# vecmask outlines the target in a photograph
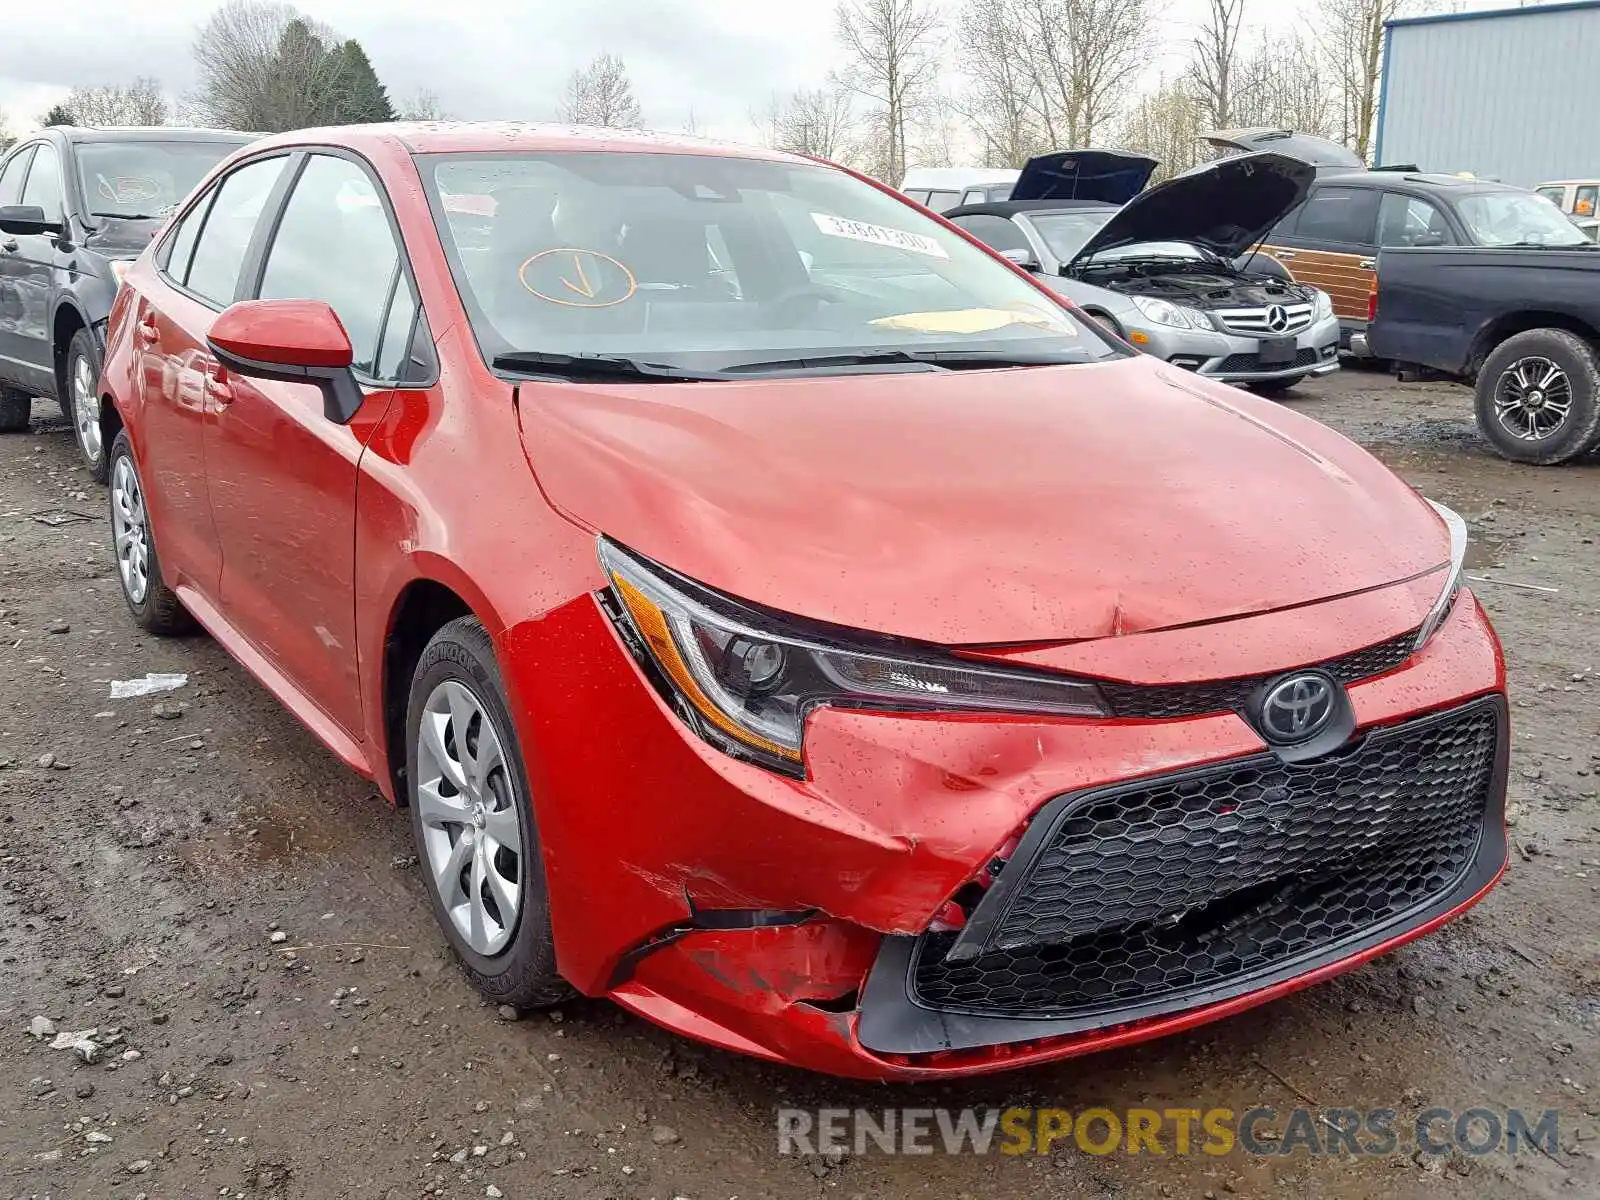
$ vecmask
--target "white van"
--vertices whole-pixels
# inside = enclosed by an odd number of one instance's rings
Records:
[[[902,193],[936,212],[942,213],[962,205],[1006,200],[1020,172],[1015,169],[960,168],[913,168],[908,170],[900,186]]]

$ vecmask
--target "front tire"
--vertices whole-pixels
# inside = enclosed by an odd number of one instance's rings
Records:
[[[80,329],[72,336],[67,355],[63,405],[73,425],[80,454],[91,478],[97,483],[106,483],[108,478],[108,460],[104,443],[100,396],[97,388],[101,367],[101,355],[88,329]]]
[[[544,875],[528,780],[490,638],[477,619],[466,616],[444,625],[427,644],[414,672],[408,708],[406,779],[414,840],[436,918],[477,990],[492,1002],[522,1008],[548,1007],[572,996],[572,989],[558,974]]]
[[[31,415],[32,397],[27,393],[5,385],[0,385],[0,433],[23,432],[28,428]]]
[[[1574,334],[1562,329],[1537,329],[1518,334],[1501,343],[1488,357],[1478,375],[1476,386],[1476,414],[1478,429],[1504,458],[1536,465],[1556,465],[1584,455],[1600,446],[1600,363],[1593,345]]]
[[[144,493],[127,433],[120,430],[109,455],[109,501],[119,581],[123,597],[138,626],[151,633],[164,637],[192,631],[195,621],[165,582],[156,550]]]

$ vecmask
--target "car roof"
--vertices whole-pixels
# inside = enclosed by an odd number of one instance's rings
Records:
[[[1037,213],[1057,211],[1115,210],[1121,206],[1104,202],[1084,200],[1043,199],[1039,200],[1007,201],[994,201],[961,206],[947,211],[943,214],[947,220],[958,216],[987,215],[1008,218],[1021,213]]]
[[[1496,181],[1445,174],[1413,171],[1352,171],[1318,176],[1314,190],[1330,187],[1346,186],[1395,188],[1405,185],[1424,190],[1431,188],[1459,192],[1506,192],[1527,190],[1514,185]]]
[[[368,151],[394,144],[413,154],[458,153],[530,153],[567,151],[700,154],[806,163],[815,160],[759,147],[665,132],[568,125],[512,122],[398,122],[301,129],[276,135],[264,141],[261,146],[330,145]]]
[[[217,129],[158,126],[125,126],[79,127],[52,127],[71,143],[127,142],[134,141],[172,141],[211,142],[242,145],[262,135],[252,133]]]
[[[900,186],[901,190],[909,189],[964,190],[971,187],[996,186],[1015,182],[1021,172],[1014,168],[958,168],[918,167],[908,169]]]

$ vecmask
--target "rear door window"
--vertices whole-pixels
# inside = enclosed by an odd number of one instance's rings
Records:
[[[1294,235],[1300,241],[1366,247],[1376,245],[1377,217],[1381,193],[1373,188],[1324,187],[1318,190],[1303,206]]]
[[[958,205],[961,193],[954,191],[935,190],[930,192],[926,205],[935,212],[943,212]]]

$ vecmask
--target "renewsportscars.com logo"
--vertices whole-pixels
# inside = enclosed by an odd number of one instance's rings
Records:
[[[1264,1106],[1245,1110],[1184,1108],[1114,1110],[1096,1106],[1076,1112],[1058,1108],[777,1109],[779,1154],[869,1154],[1045,1154],[1073,1147],[1087,1154],[1226,1155],[1238,1150],[1253,1156],[1317,1155],[1367,1157],[1404,1153],[1486,1155],[1502,1149],[1513,1155],[1532,1148],[1554,1156],[1558,1148],[1558,1112],[1546,1109],[1532,1118],[1517,1108],[1426,1109],[1407,1122],[1393,1108],[1298,1108],[1284,1112]]]

